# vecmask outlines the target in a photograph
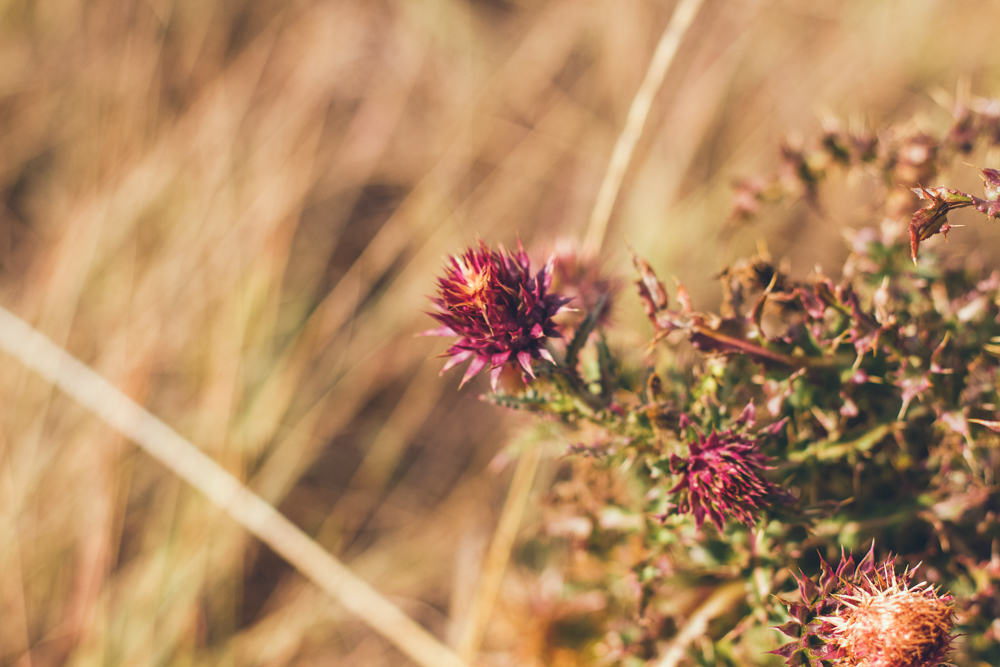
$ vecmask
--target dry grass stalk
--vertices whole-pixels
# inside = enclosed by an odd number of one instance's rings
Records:
[[[698,12],[703,0],[680,0],[657,46],[642,83],[637,91],[627,116],[625,125],[615,145],[590,218],[583,243],[583,250],[590,255],[597,255],[602,246],[610,218],[623,178],[643,129],[655,96],[684,36]]]
[[[359,578],[266,502],[248,489],[220,465],[105,380],[6,309],[0,308],[0,346],[138,445],[227,512],[236,521],[278,553],[318,586],[375,629],[417,663],[426,667],[464,667],[465,662],[366,583]]]

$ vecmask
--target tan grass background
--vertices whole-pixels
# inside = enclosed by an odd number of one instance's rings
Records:
[[[517,233],[539,258],[560,238],[582,238],[615,141],[675,3],[668,0],[96,0],[0,1],[0,300],[195,443],[443,641],[458,645],[512,474],[525,421],[475,400],[482,384],[457,392],[458,376],[436,377],[443,341],[413,337],[432,323],[421,312],[443,258],[476,239],[513,244]],[[5,355],[0,361],[0,665],[401,665],[405,656],[317,590],[192,489],[51,386]],[[665,274],[682,276],[697,301],[714,299],[713,274],[763,237],[800,272],[846,255],[840,228],[864,220],[863,187],[847,182],[830,186],[826,221],[787,205],[762,225],[719,240],[733,178],[773,170],[780,140],[817,135],[826,114],[869,127],[915,116],[929,130],[947,125],[949,95],[1000,95],[1000,8],[990,1],[705,0],[668,71],[628,169],[603,248],[608,267],[625,266],[625,237]],[[558,572],[536,572],[515,559],[506,570],[477,665],[575,664],[572,654],[547,652],[535,624]],[[986,227],[950,238],[956,255],[999,237]],[[543,490],[561,462],[546,452],[534,488]],[[645,336],[627,292],[616,317]],[[520,529],[529,532],[538,514],[529,500]]]

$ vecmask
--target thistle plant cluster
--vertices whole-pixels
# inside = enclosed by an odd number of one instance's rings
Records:
[[[948,212],[967,206],[995,219],[1000,211],[1000,171],[983,166],[983,198],[931,182],[940,172],[1000,144],[1000,103],[982,101],[957,109],[954,126],[937,137],[902,126],[876,133],[849,133],[831,125],[813,150],[784,148],[777,176],[741,182],[730,224],[766,214],[768,202],[791,197],[820,208],[822,181],[857,171],[881,188],[872,201],[872,225],[850,234],[850,256],[836,277],[816,271],[798,280],[764,252],[721,271],[722,304],[717,313],[698,309],[681,282],[668,289],[647,259],[633,253],[635,295],[652,325],[647,345],[638,350],[616,331],[613,303],[629,297],[587,257],[563,248],[534,273],[524,249],[493,251],[483,243],[448,261],[431,314],[442,326],[432,334],[458,337],[445,354],[448,368],[469,361],[463,382],[489,368],[493,391],[484,398],[501,406],[537,413],[542,429],[557,423],[567,450],[543,503],[541,523],[517,556],[523,568],[562,568],[562,587],[549,595],[536,622],[546,629],[529,652],[543,664],[560,650],[577,664],[655,664],[673,651],[685,651],[689,665],[779,664],[836,667],[923,667],[1000,664],[1000,493],[1000,269],[950,256],[932,237],[949,232]],[[699,638],[690,637],[692,618],[705,623]],[[872,545],[857,567],[850,551]]]

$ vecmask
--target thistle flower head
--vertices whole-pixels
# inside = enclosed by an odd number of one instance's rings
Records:
[[[758,448],[756,439],[743,432],[731,429],[719,433],[713,430],[707,438],[695,429],[695,438],[688,443],[689,455],[685,458],[673,455],[670,461],[670,471],[682,478],[670,492],[679,494],[678,512],[693,514],[699,529],[707,516],[721,532],[725,519],[731,517],[747,525],[754,525],[756,511],[768,506],[770,499],[788,500],[789,496],[763,477],[763,471],[769,468],[766,457]],[[737,426],[753,426],[754,410],[752,402],[737,421]],[[767,429],[767,433],[776,432],[785,422],[781,422]],[[685,415],[681,419],[682,428],[688,423]]]
[[[533,276],[528,258],[519,240],[517,252],[513,253],[502,246],[494,252],[480,240],[478,247],[471,247],[463,254],[449,257],[444,276],[438,279],[439,295],[432,299],[435,309],[429,314],[443,326],[423,333],[430,335],[459,337],[442,356],[450,357],[441,373],[467,360],[472,360],[462,380],[462,385],[487,367],[491,369],[491,381],[494,391],[503,368],[508,364],[517,364],[528,378],[534,378],[532,360],[554,361],[545,347],[546,338],[561,336],[552,319],[570,299],[548,291],[553,277],[551,260]]]
[[[855,570],[853,557],[843,557],[835,573],[825,562],[821,561],[823,572],[818,586],[806,577],[797,577],[804,604],[789,604],[789,610],[795,620],[779,628],[783,633],[800,639],[774,652],[789,658],[789,664],[802,664],[802,658],[814,658],[834,667],[937,667],[944,662],[951,647],[954,616],[951,596],[942,596],[925,582],[913,584],[913,573],[908,569],[898,576],[895,571],[895,558],[889,558],[875,566],[873,547]]]

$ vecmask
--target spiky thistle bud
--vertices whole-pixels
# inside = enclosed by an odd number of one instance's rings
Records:
[[[721,532],[725,520],[730,517],[748,525],[753,525],[756,519],[756,512],[769,504],[769,500],[791,500],[790,496],[775,486],[763,476],[763,471],[769,468],[766,457],[758,448],[757,439],[740,431],[753,425],[755,410],[751,402],[737,420],[737,428],[719,432],[713,430],[707,438],[693,428],[694,437],[688,444],[689,454],[686,458],[672,455],[670,461],[671,472],[682,477],[670,492],[679,495],[677,510],[682,513],[692,513],[699,529],[707,516]],[[783,421],[765,430],[770,434],[785,425]],[[686,416],[681,416],[681,428],[689,424]]]
[[[774,652],[789,658],[788,664],[827,664],[836,667],[937,667],[945,661],[951,648],[954,614],[951,596],[940,596],[937,590],[924,582],[913,584],[914,573],[907,568],[900,576],[895,573],[895,558],[889,558],[875,566],[873,547],[855,570],[853,557],[843,557],[835,573],[823,560],[819,586],[804,576],[796,577],[804,603],[786,603],[794,620],[778,628],[782,633],[799,639]]]
[[[570,299],[548,291],[552,278],[552,260],[532,276],[529,259],[520,242],[516,253],[512,253],[501,245],[499,251],[493,251],[481,241],[463,254],[450,257],[445,268],[445,275],[438,280],[439,295],[431,300],[436,308],[430,315],[443,326],[423,334],[460,337],[442,356],[449,357],[441,373],[467,360],[471,362],[462,380],[462,385],[487,367],[491,370],[491,383],[495,392],[501,372],[507,364],[517,364],[527,378],[535,378],[531,363],[537,359],[555,363],[545,346],[546,338],[561,337],[553,318]]]

